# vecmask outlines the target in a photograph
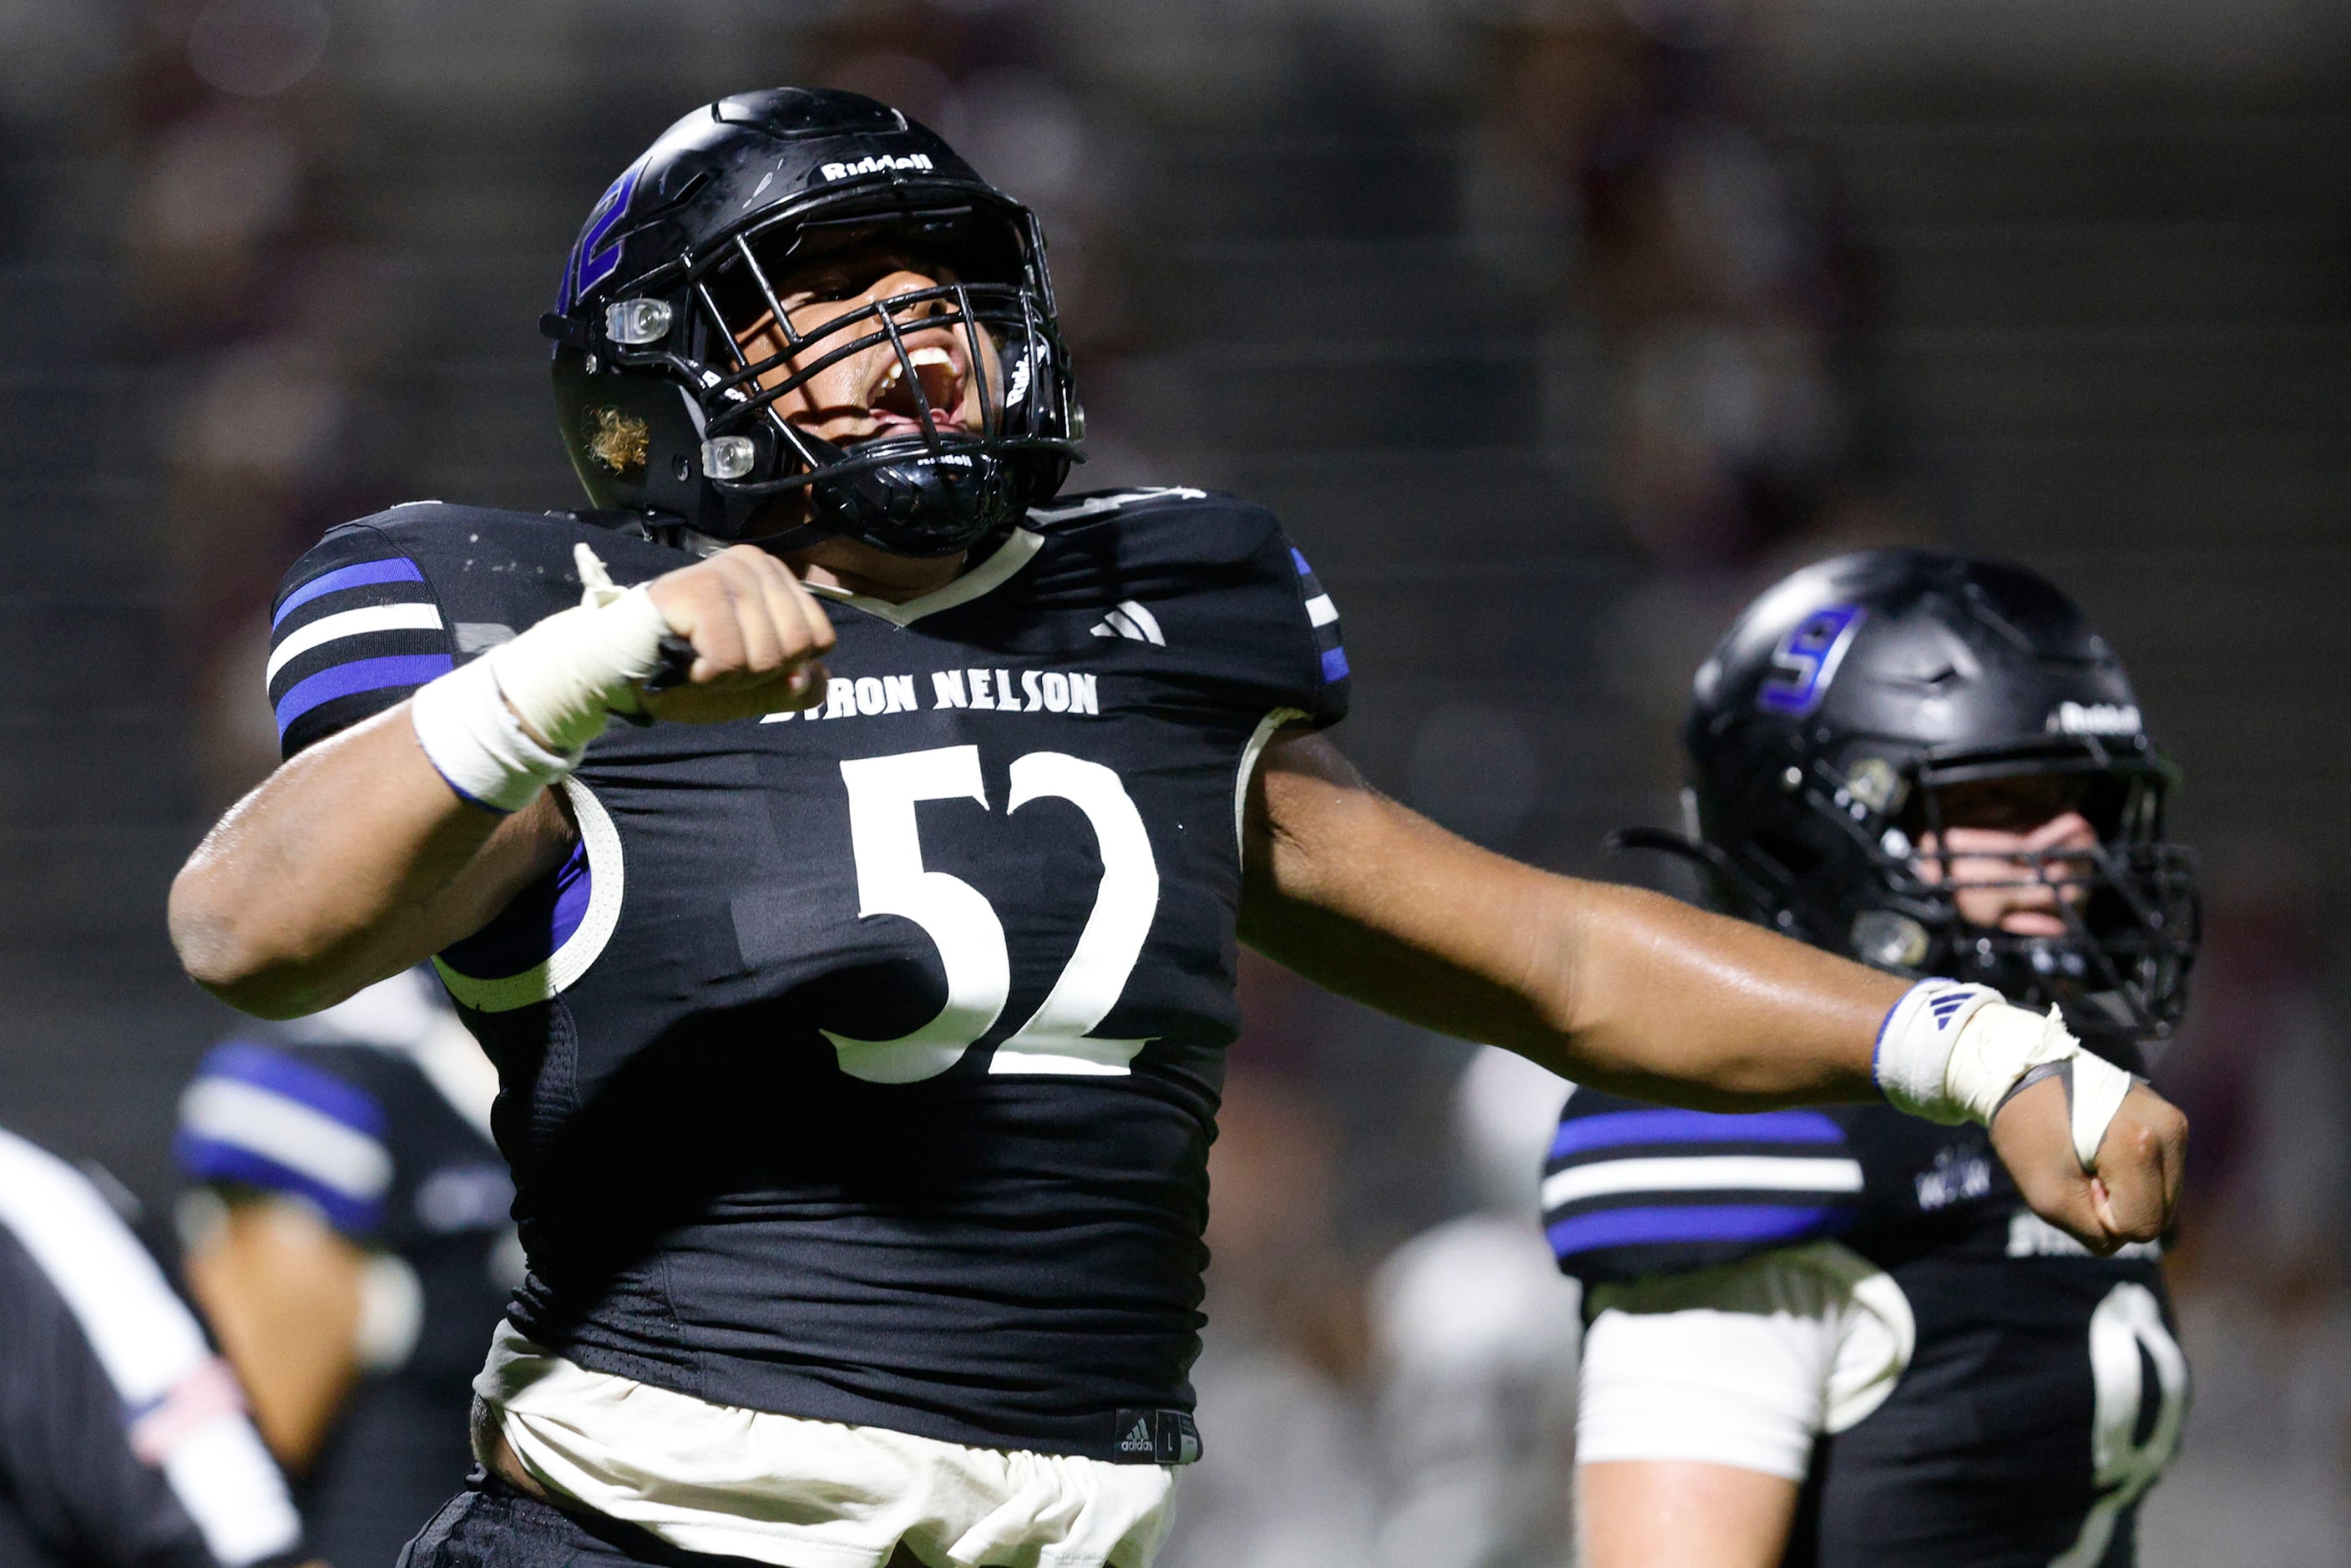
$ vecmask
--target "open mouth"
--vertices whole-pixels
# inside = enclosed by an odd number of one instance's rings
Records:
[[[908,349],[904,356],[889,355],[881,377],[865,393],[866,410],[877,423],[871,439],[921,433],[924,403],[926,400],[935,426],[959,429],[967,377],[952,350],[933,344]]]

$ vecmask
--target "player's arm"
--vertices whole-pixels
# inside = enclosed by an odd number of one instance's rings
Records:
[[[1269,745],[1249,789],[1241,934],[1255,947],[1327,988],[1435,1030],[1516,1050],[1562,1076],[1644,1098],[1729,1111],[1876,1097],[1889,1067],[1876,1061],[1882,1030],[1892,1052],[1922,1032],[1891,1015],[1916,995],[1904,981],[1657,894],[1550,874],[1476,848],[1375,792],[1325,738],[1290,730]],[[2142,1086],[2133,1086],[2080,1157],[2070,1082],[2039,1082],[2001,1102],[2013,1075],[1987,1088],[1973,1051],[1965,1060],[1945,1049],[1955,1067],[1954,1113],[1994,1120],[1993,1139],[2028,1200],[2045,1217],[2102,1249],[2161,1233],[2177,1198],[2185,1118]],[[1944,1092],[1940,1061],[1920,1101]]]
[[[359,1341],[367,1259],[360,1247],[333,1229],[314,1207],[264,1193],[231,1197],[219,1221],[190,1248],[183,1263],[187,1284],[250,1400],[254,1423],[276,1459],[296,1476],[308,1473],[360,1371]]]
[[[1589,1568],[1643,1568],[1664,1563],[1678,1568],[1775,1568],[1782,1562],[1799,1501],[1799,1483],[1779,1476],[1723,1464],[1679,1460],[1631,1460],[1579,1465],[1576,1482],[1579,1560]]]
[[[404,702],[294,757],[226,813],[199,845],[172,885],[168,911],[172,936],[189,976],[235,1007],[266,1018],[298,1018],[332,1004],[476,930],[526,886],[559,864],[569,845],[572,827],[548,794],[504,818],[458,797],[427,759]]]
[[[664,633],[686,639],[695,656],[683,685],[643,700],[656,717],[704,724],[805,706],[825,687],[820,657],[833,642],[831,623],[783,564],[759,549],[739,546],[666,575],[608,605],[564,612],[419,690],[415,696],[298,755],[223,817],[182,870],[171,892],[170,930],[187,973],[232,1005],[264,1017],[298,1017],[341,999],[475,931],[519,892],[561,862],[574,831],[543,786],[567,770],[620,700],[656,668]]]

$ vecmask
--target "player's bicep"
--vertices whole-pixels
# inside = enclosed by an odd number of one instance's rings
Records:
[[[1479,849],[1377,792],[1326,737],[1290,728],[1267,747],[1245,798],[1240,936],[1252,946],[1328,988],[1448,1034],[1524,1049],[1556,1037],[1561,1020],[1545,1015],[1546,999],[1562,993],[1548,974],[1568,946],[1552,938],[1570,913],[1562,903],[1564,882]]]
[[[394,969],[417,963],[480,930],[528,888],[559,870],[579,839],[579,831],[561,791],[549,789],[498,825],[476,853],[416,915],[412,944],[417,950]]]

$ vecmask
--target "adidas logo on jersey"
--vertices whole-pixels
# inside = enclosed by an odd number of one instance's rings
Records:
[[[1113,1431],[1118,1434],[1113,1449],[1118,1455],[1160,1464],[1188,1464],[1196,1461],[1202,1452],[1196,1425],[1189,1413],[1176,1410],[1139,1410],[1129,1408],[1116,1411]]]
[[[904,156],[874,155],[852,162],[831,162],[820,165],[819,172],[824,180],[832,181],[880,172],[931,172],[934,166],[931,158],[923,152]]]
[[[1156,620],[1144,605],[1133,600],[1122,601],[1091,630],[1092,636],[1106,638],[1122,638],[1163,647],[1166,645],[1166,640]]]

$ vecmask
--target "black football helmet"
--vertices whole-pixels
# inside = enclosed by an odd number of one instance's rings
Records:
[[[2177,773],[2152,747],[2122,664],[2064,593],[2024,568],[1916,549],[1874,549],[1844,555],[1796,571],[1750,605],[1696,676],[1684,739],[1690,772],[1686,837],[1636,831],[1625,842],[1676,850],[1698,862],[1724,909],[1896,974],[1943,976],[1991,985],[2022,1006],[2060,1005],[2079,1029],[2162,1038],[2179,1020],[2199,936],[2199,905],[2191,855],[2164,840],[2164,809]],[[2065,936],[2022,936],[1963,922],[1946,862],[1930,876],[1917,847],[1947,825],[2032,826],[2078,810],[2097,831],[2095,848],[2022,856],[2033,879],[2058,885]]]
[[[1030,210],[983,180],[934,133],[890,107],[847,91],[785,88],[724,98],[681,119],[611,185],[588,216],[543,331],[556,341],[553,378],[559,422],[569,455],[596,507],[637,511],[729,541],[760,530],[780,549],[842,534],[894,553],[935,557],[961,549],[1055,493],[1077,453],[1083,428],[1058,330],[1041,230]],[[919,429],[840,447],[786,422],[776,402],[843,358],[888,345]],[[939,287],[899,295],[797,334],[778,295],[785,275],[833,256],[877,250],[941,272]],[[916,327],[952,329],[983,413],[977,432],[946,423],[903,339]],[[778,535],[755,517],[794,491],[806,495],[806,517]],[[739,344],[753,325],[772,315],[785,347],[753,362]]]

